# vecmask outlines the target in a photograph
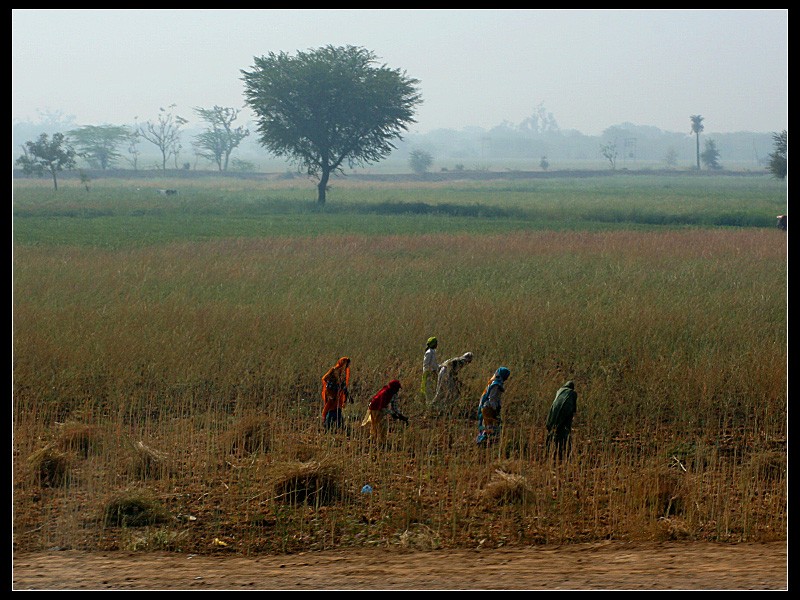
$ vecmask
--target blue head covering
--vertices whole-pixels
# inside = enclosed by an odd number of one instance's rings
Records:
[[[511,374],[509,369],[503,366],[502,366],[497,369],[495,376],[499,378],[503,381],[506,381],[510,375]]]

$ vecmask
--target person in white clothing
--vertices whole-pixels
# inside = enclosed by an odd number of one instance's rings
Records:
[[[430,404],[433,413],[437,415],[445,414],[450,415],[457,407],[458,400],[460,399],[460,392],[461,384],[459,378],[459,373],[463,367],[472,362],[473,356],[472,352],[467,352],[461,356],[452,358],[445,361],[440,365],[438,376],[436,393]]]

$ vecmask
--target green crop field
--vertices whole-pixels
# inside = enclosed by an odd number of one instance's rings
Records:
[[[765,176],[619,175],[597,177],[445,182],[335,180],[324,208],[316,205],[313,182],[220,178],[144,180],[96,179],[86,188],[74,181],[15,180],[12,210],[13,542],[16,549],[48,548],[262,552],[288,552],[370,545],[440,548],[560,543],[614,539],[784,540],[787,536],[787,234],[775,227],[775,215],[786,213],[786,183]],[[425,339],[438,336],[440,361],[471,350],[476,358],[462,373],[462,394],[450,419],[431,416],[419,392]],[[557,464],[546,455],[544,421],[556,390],[569,378],[576,382],[578,405],[570,460]],[[321,426],[320,378],[340,356],[352,357],[351,399],[343,431],[326,433]],[[502,364],[512,371],[503,397],[502,440],[488,449],[476,447],[475,407],[489,377]],[[404,384],[398,401],[410,424],[392,424],[385,446],[374,445],[360,424],[370,397],[392,377]],[[158,188],[177,189],[177,195],[160,196]]]

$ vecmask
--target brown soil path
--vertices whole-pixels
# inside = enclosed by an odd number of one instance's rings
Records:
[[[382,549],[365,549],[301,553],[295,555],[245,557],[229,554],[205,556],[187,554],[59,551],[15,554],[13,558],[13,590],[407,590],[554,590],[788,590],[788,546],[786,542],[727,544],[692,542],[645,543],[608,542],[565,546],[422,552]]]

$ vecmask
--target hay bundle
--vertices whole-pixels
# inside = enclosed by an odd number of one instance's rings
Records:
[[[44,487],[59,487],[65,484],[68,480],[69,468],[69,459],[66,453],[59,450],[51,445],[48,445],[33,453],[28,459],[28,463],[34,477],[39,484]]]
[[[642,471],[640,480],[646,503],[656,514],[667,517],[682,514],[685,508],[685,483],[686,472],[678,467],[669,467],[657,466]]]
[[[121,492],[110,499],[104,507],[102,522],[106,527],[138,527],[167,522],[170,518],[169,513],[155,497],[148,490],[133,489]]]
[[[96,426],[73,422],[60,424],[55,445],[59,450],[67,452],[76,452],[85,458],[91,455],[96,455],[101,452],[103,445],[103,438],[101,430]]]
[[[309,461],[301,463],[287,463],[278,467],[278,472],[273,481],[274,498],[278,502],[295,505],[300,504],[307,504],[317,506],[332,504],[343,498],[342,476],[340,468],[336,465],[315,461]]]
[[[132,449],[129,471],[136,477],[140,479],[155,478],[160,478],[165,476],[169,472],[168,463],[168,455],[152,448],[148,446],[141,441],[137,441],[131,445]]]
[[[751,457],[748,466],[750,476],[754,479],[771,482],[780,480],[786,473],[786,457],[783,453],[774,451],[756,452]]]
[[[693,537],[688,525],[684,519],[680,517],[675,516],[671,517],[660,517],[657,522],[658,526],[658,531],[660,539],[675,541],[689,539]]]
[[[525,502],[523,501],[532,494],[532,488],[524,476],[514,474],[498,469],[496,469],[492,477],[485,487],[478,492],[479,497],[485,501],[489,501],[500,504],[508,504]]]
[[[237,422],[232,429],[227,432],[223,440],[223,446],[232,454],[265,452],[269,450],[270,429],[268,420],[266,416],[259,414],[255,414],[244,417]]]

